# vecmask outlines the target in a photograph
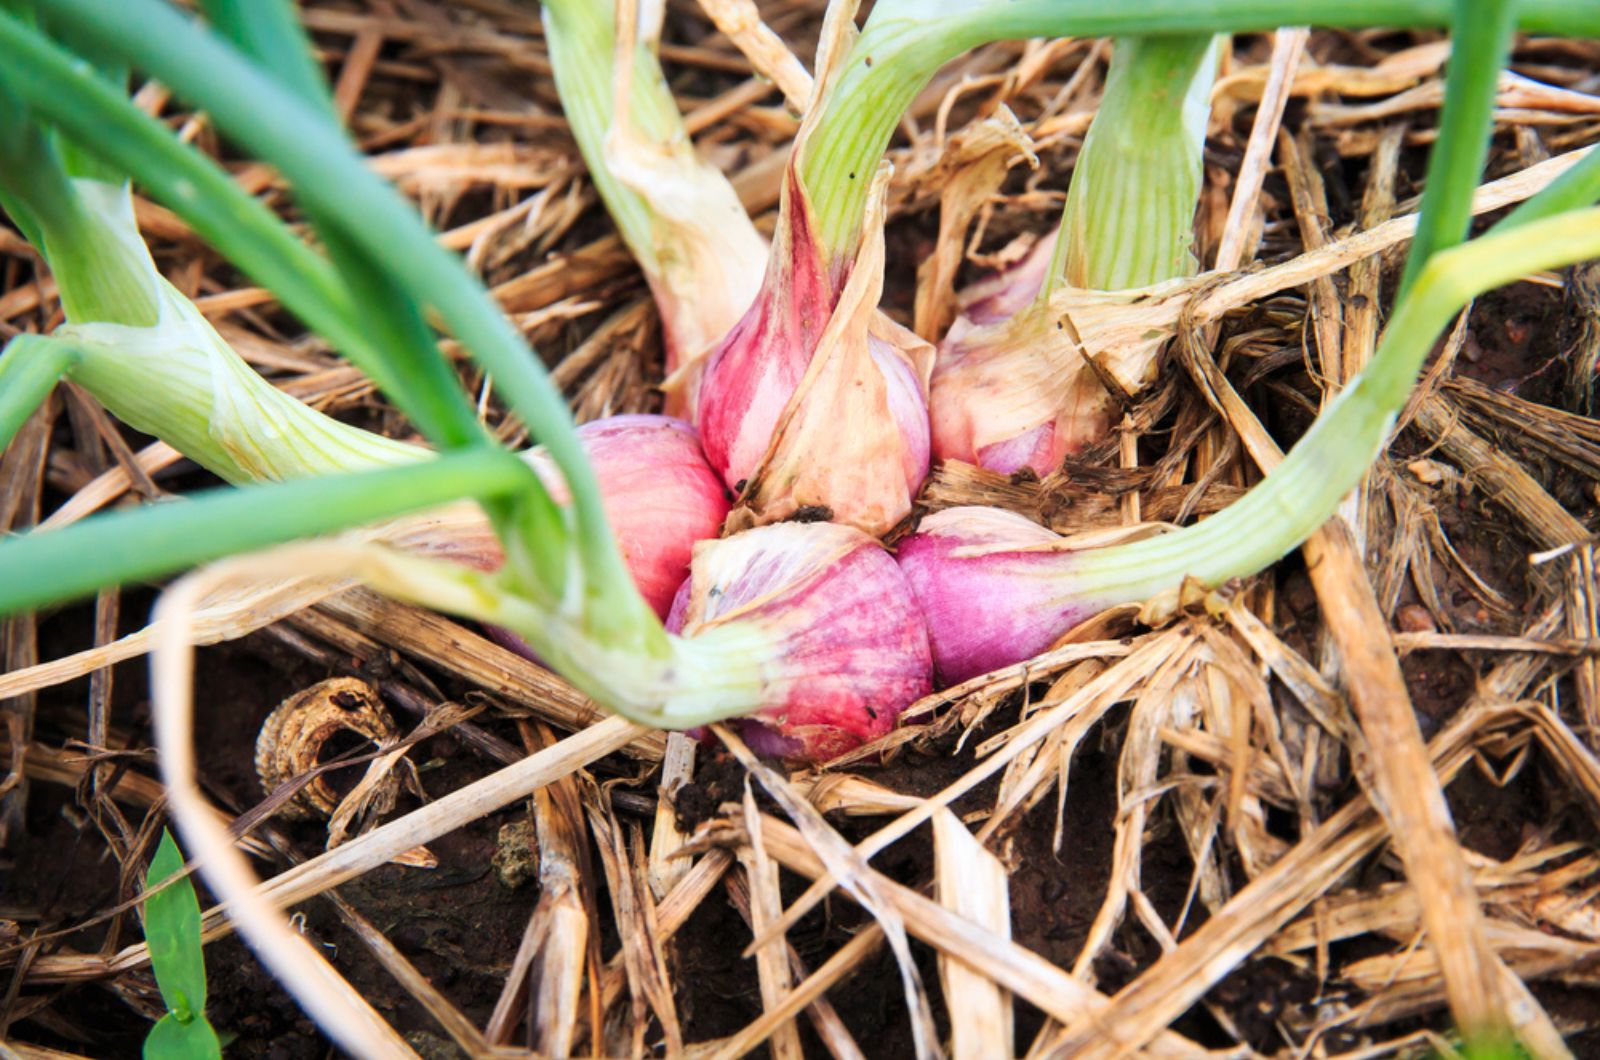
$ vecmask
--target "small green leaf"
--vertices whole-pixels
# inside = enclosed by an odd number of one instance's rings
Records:
[[[143,1057],[147,1060],[217,1060],[221,1055],[221,1044],[215,1031],[203,1017],[187,1022],[182,1022],[169,1012],[153,1026],[143,1045]]]
[[[192,883],[186,877],[162,888],[161,884],[183,869],[184,859],[170,832],[164,830],[162,841],[153,857],[147,877],[144,905],[145,931],[153,969],[161,992],[177,1022],[187,1022],[203,1012],[206,1000],[206,981],[201,936],[200,906]]]

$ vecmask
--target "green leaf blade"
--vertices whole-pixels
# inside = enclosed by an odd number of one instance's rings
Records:
[[[184,859],[170,832],[164,830],[162,840],[151,863],[146,880],[146,897],[144,901],[145,934],[149,947],[152,967],[162,994],[181,1024],[203,1015],[207,992],[201,936],[201,912],[194,886],[187,878],[166,882],[183,869]]]

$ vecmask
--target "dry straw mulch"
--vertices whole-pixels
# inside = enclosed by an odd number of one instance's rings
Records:
[[[315,604],[235,597],[197,619],[208,641],[256,632],[222,661],[256,655],[371,683],[370,742],[330,762],[323,743],[352,725],[317,714],[297,746],[265,748],[301,773],[253,807],[235,804],[250,761],[201,761],[197,775],[263,874],[260,909],[327,906],[339,927],[323,941],[389,973],[388,982],[347,989],[395,1051],[499,1055],[883,1056],[1386,1056],[1446,1049],[1450,1017],[1515,1023],[1540,1057],[1598,1049],[1600,634],[1592,541],[1600,463],[1592,384],[1600,351],[1600,280],[1582,268],[1530,280],[1483,300],[1444,342],[1389,449],[1338,518],[1274,572],[1159,614],[1105,614],[1034,661],[930,696],[881,744],[819,771],[785,775],[720,729],[709,746],[609,718],[559,679],[455,622],[354,590]],[[1214,270],[1146,307],[1138,327],[1173,336],[1160,384],[1128,401],[1116,436],[1042,482],[942,467],[925,487],[925,509],[975,502],[1008,506],[1070,535],[1200,518],[1238,497],[1372,353],[1407,235],[1448,47],[1434,35],[1288,33],[1236,39],[1217,90],[1198,249]],[[655,408],[659,358],[656,313],[567,136],[533,8],[501,1],[371,0],[304,7],[356,139],[485,279],[553,369],[580,419]],[[59,805],[110,873],[110,896],[71,914],[7,898],[0,933],[7,980],[0,1051],[56,1057],[36,1039],[99,1056],[107,1040],[63,1014],[87,990],[148,1016],[154,994],[131,906],[164,806],[130,700],[145,594],[108,591],[70,618],[5,620],[0,847],[40,864],[38,805]],[[894,146],[886,310],[930,335],[950,321],[954,289],[1052,226],[1105,73],[1106,42],[1076,40],[990,45],[943,71],[907,115]],[[749,210],[769,224],[778,184],[821,17],[816,4],[713,2],[671,9],[662,57],[701,150],[730,172]],[[52,526],[203,482],[166,446],[133,441],[83,392],[63,386],[0,461],[0,527]],[[273,382],[317,407],[401,434],[409,429],[360,376],[240,279],[161,207],[141,202],[141,219],[166,272]],[[494,870],[536,884],[515,894],[510,946],[474,954],[498,985],[463,997],[433,979],[362,877],[483,867],[440,843],[511,822]],[[1599,44],[1525,38],[1503,83],[1483,214],[1528,197],[1600,137]],[[61,319],[52,284],[17,236],[1,231],[0,333],[50,329]],[[138,100],[209,151],[221,150],[209,123],[147,84]],[[508,443],[525,437],[465,362],[461,376]],[[264,166],[240,164],[238,180],[292,217],[293,203]],[[279,810],[331,802],[331,777],[347,776],[330,826],[286,823]],[[431,780],[421,752],[450,733],[456,785]],[[198,727],[223,727],[231,715],[201,692]],[[701,973],[715,955],[738,987]],[[262,1051],[243,1022],[237,1052]],[[231,927],[211,909],[210,938]]]

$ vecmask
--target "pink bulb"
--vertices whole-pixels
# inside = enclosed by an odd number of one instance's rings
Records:
[[[873,539],[851,527],[827,523],[779,523],[696,546],[691,575],[680,590],[668,618],[667,628],[688,638],[724,622],[752,623],[767,630],[780,648],[768,665],[764,709],[738,723],[745,740],[760,753],[817,762],[828,760],[888,733],[907,706],[931,691],[932,658],[926,627],[907,581],[889,554]]]
[[[1056,319],[1048,303],[1037,301],[1056,241],[1054,236],[1040,241],[1022,260],[962,293],[962,311],[939,346],[930,384],[930,412],[933,453],[938,460],[961,460],[1009,475],[1027,468],[1042,477],[1056,470],[1067,457],[1104,436],[1110,425],[1110,402],[1096,375],[1088,369],[1074,337]]]
[[[598,481],[604,510],[625,562],[640,593],[659,616],[666,616],[676,590],[687,575],[694,543],[715,537],[730,509],[726,489],[705,460],[693,428],[681,420],[655,415],[619,415],[582,424],[576,432]],[[503,561],[499,546],[486,524],[479,523],[475,530],[464,530],[448,549],[435,547],[483,569],[494,569]],[[540,449],[524,454],[558,504],[568,504],[571,496],[554,462]]]
[[[1031,658],[1050,647],[1061,634],[1104,608],[1075,590],[1071,578],[1074,553],[1060,549],[1058,535],[1014,512],[982,507],[958,507],[934,513],[923,520],[917,532],[898,543],[898,562],[922,609],[928,627],[937,674],[948,685]]]
[[[730,488],[740,488],[762,462],[785,409],[803,377],[835,304],[835,291],[810,225],[802,194],[793,191],[786,198],[764,281],[755,301],[707,359],[699,384],[699,425],[708,460]]]

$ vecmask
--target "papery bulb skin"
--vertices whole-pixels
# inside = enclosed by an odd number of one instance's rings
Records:
[[[1075,590],[1071,575],[1074,553],[1059,549],[1060,537],[1015,512],[983,507],[957,507],[926,516],[917,532],[898,542],[896,559],[924,613],[939,678],[947,686],[1030,658],[1048,648],[1073,626],[1104,608]]]
[[[1050,325],[1045,305],[1035,302],[1051,265],[1056,235],[1039,240],[1022,259],[962,292],[960,313],[940,343],[930,383],[930,415],[933,456],[939,460],[960,460],[1008,475],[1029,469],[1041,478],[1056,470],[1067,456],[1098,437],[1109,426],[1098,389],[1076,396],[1072,384],[1083,365],[1072,350],[1061,351],[1071,340]],[[1074,395],[1069,408],[1059,407],[1063,395]],[[1087,383],[1099,388],[1091,373]]]
[[[1136,394],[1155,380],[1160,352],[1171,333],[1170,320],[1160,307],[1170,299],[1186,295],[1192,285],[1184,279],[1123,291],[1096,291],[1064,286],[1042,296],[1038,258],[1031,255],[972,295],[939,347],[931,377],[929,403],[933,455],[936,460],[959,460],[1008,474],[1028,469],[1043,477],[1057,470],[1065,458],[1107,437],[1117,408],[1101,378],[1111,379],[1123,393]],[[1020,303],[1022,307],[1006,317],[1004,310]]]
[[[664,408],[668,414],[693,421],[702,360],[740,319],[755,297],[768,257],[766,242],[756,229],[727,175],[695,149],[672,91],[661,71],[651,28],[634,25],[632,68],[626,82],[627,97],[619,100],[616,56],[619,43],[614,5],[593,0],[543,0],[541,18],[550,59],[567,124],[588,167],[590,178],[648,283],[659,311],[665,352]]]
[[[708,361],[701,381],[699,421],[709,460],[730,487],[742,492],[732,526],[745,527],[782,520],[806,510],[825,512],[829,518],[880,536],[906,516],[928,470],[931,449],[926,396],[933,347],[877,312],[883,274],[883,193],[888,171],[875,178],[863,241],[837,292],[830,279],[830,266],[814,238],[806,197],[791,168],[769,270],[755,305]]]
[[[706,361],[700,381],[698,423],[707,458],[730,488],[742,488],[767,452],[781,416],[804,375],[834,306],[835,292],[820,248],[816,243],[802,194],[792,193],[786,200],[764,279],[755,300]]]
[[[762,711],[737,722],[742,737],[759,753],[809,762],[826,761],[888,733],[906,707],[932,690],[932,654],[920,608],[894,559],[873,539],[851,527],[827,523],[779,523],[697,545],[689,579],[683,584],[668,619],[668,630],[691,638],[724,622],[752,623],[762,627],[779,647],[769,664]]]
[[[931,437],[927,398],[926,368],[920,378],[915,356],[906,356],[906,350],[917,347],[929,354],[924,363],[931,365],[931,348],[905,329],[881,317],[877,325],[882,329],[892,329],[891,339],[881,339],[875,334],[869,335],[869,351],[885,382],[887,404],[901,443],[899,450],[908,493],[914,497],[928,473],[931,457]]]
[[[686,577],[695,543],[716,537],[729,510],[728,493],[705,459],[693,428],[684,421],[665,416],[640,414],[609,417],[581,425],[576,432],[598,480],[603,507],[628,569],[640,593],[660,617],[666,615],[678,587]],[[497,568],[502,560],[498,544],[484,523],[476,534],[464,530],[447,550],[462,560],[485,569]],[[557,468],[541,449],[525,454],[556,502],[566,504],[571,497]]]
[[[961,329],[961,339],[941,343],[930,385],[930,416],[933,456],[939,460],[962,460],[1006,475],[1029,469],[1041,478],[1056,470],[1066,457],[1101,438],[1109,428],[1110,401],[1092,372],[1088,371],[1066,337],[1043,325],[1043,312],[1028,312],[993,325]]]
[[[741,211],[737,220],[723,223],[721,218],[703,218],[703,231],[723,233],[720,238],[693,245],[693,260],[661,277],[650,276],[650,284],[662,321],[666,381],[662,385],[666,414],[698,423],[699,391],[707,360],[756,303],[769,250]]]
[[[958,294],[959,311],[945,337],[945,341],[959,341],[962,333],[976,327],[991,325],[1010,318],[1025,309],[1037,296],[1051,267],[1059,233],[1058,229],[1034,242],[1021,258],[974,282]]]

